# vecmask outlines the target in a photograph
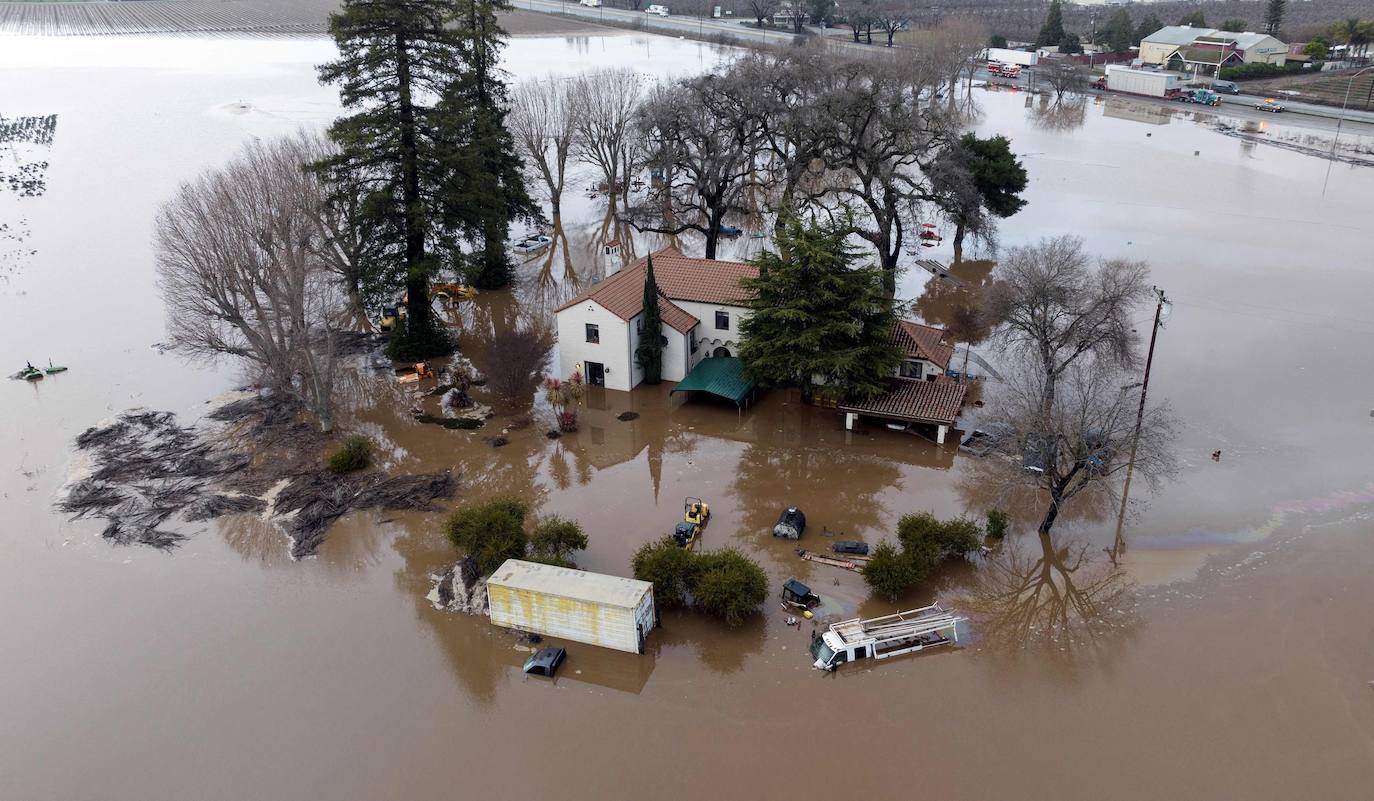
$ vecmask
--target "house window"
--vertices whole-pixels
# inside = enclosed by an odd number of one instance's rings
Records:
[[[696,331],[694,327],[689,334],[690,340],[690,352],[693,354],[697,353],[698,349],[698,342],[696,336]]]
[[[924,374],[924,362],[917,360],[907,360],[902,363],[900,370],[901,377],[921,379]]]
[[[596,324],[591,324],[589,323],[585,325],[586,335],[586,343],[599,344],[600,340],[599,335],[599,326]]]
[[[730,326],[730,321],[728,312],[717,310],[715,313],[715,328],[718,330],[729,330]]]

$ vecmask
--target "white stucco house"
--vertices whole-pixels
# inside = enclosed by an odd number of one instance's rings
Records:
[[[689,258],[675,248],[666,248],[652,254],[655,276],[660,295],[659,304],[663,336],[662,377],[664,381],[681,381],[703,358],[738,355],[739,325],[749,314],[740,279],[758,276],[755,268],[743,262]],[[587,383],[626,392],[641,383],[643,375],[634,358],[643,323],[643,296],[647,258],[643,258],[602,280],[556,310],[560,376],[566,378],[579,371]]]

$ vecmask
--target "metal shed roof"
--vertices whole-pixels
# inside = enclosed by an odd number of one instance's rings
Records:
[[[509,559],[488,579],[488,585],[516,590],[522,590],[605,605],[633,609],[637,607],[646,594],[652,592],[652,583],[644,581],[513,559]]]
[[[687,391],[703,391],[731,401],[738,405],[742,404],[756,384],[746,376],[740,359],[732,357],[714,357],[704,359],[696,365],[688,375],[672,389],[670,394]]]

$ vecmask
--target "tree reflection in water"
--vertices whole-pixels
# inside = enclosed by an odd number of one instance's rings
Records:
[[[1132,631],[1139,625],[1134,584],[1120,567],[1110,562],[1098,546],[1082,541],[1054,542],[1051,535],[1035,535],[1022,542],[1010,541],[986,557],[985,563],[962,606],[973,617],[978,636],[994,647],[1014,650],[1042,646],[1069,652],[1090,645],[1101,644]]]
[[[1048,96],[1042,96],[1038,105],[1032,108],[1030,116],[1034,126],[1042,130],[1051,131],[1069,131],[1078,129],[1085,124],[1087,102],[1083,97],[1067,99],[1051,103]]]

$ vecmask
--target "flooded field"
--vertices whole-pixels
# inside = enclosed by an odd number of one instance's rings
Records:
[[[1372,169],[1325,160],[1215,130],[1210,117],[1104,100],[1065,116],[1020,93],[976,91],[976,130],[1007,134],[1030,173],[1029,205],[1000,228],[1003,247],[1065,232],[1083,236],[1091,253],[1144,259],[1176,305],[1157,348],[1150,395],[1168,400],[1183,422],[1180,478],[1129,517],[1119,566],[1105,558],[1116,534],[1116,510],[1087,507],[1057,528],[1055,548],[1023,534],[986,563],[947,570],[899,604],[943,600],[977,614],[960,649],[826,676],[809,669],[807,629],[788,628],[776,606],[734,631],[689,613],[668,614],[643,657],[575,646],[556,683],[524,678],[522,645],[484,621],[433,609],[425,594],[453,557],[436,513],[357,513],[336,524],[316,558],[291,561],[283,532],[249,515],[195,527],[173,552],[107,545],[96,522],[69,522],[52,510],[79,432],[132,406],[173,411],[189,422],[241,378],[231,369],[188,365],[152,347],[165,336],[149,245],[154,211],[179,183],[231,156],[243,141],[326,124],[338,111],[333,91],[316,85],[312,66],[332,52],[324,39],[7,39],[0,53],[0,116],[54,121],[50,131],[3,144],[0,172],[42,177],[41,193],[0,186],[0,338],[9,363],[58,361],[72,370],[37,383],[0,385],[0,491],[8,519],[0,537],[0,678],[7,700],[0,722],[0,799],[535,797],[587,798],[893,796],[896,787],[939,798],[1354,799],[1374,788],[1373,542],[1374,444]],[[783,504],[802,504],[813,528],[876,542],[908,511],[982,514],[991,500],[957,449],[875,427],[846,434],[835,414],[774,391],[747,412],[669,397],[667,388],[590,394],[578,433],[550,441],[546,407],[498,449],[483,441],[530,409],[504,409],[482,431],[450,431],[412,421],[409,397],[391,383],[357,381],[346,426],[367,431],[401,472],[455,470],[459,502],[509,492],[582,523],[592,540],[581,566],[626,575],[633,548],[670,530],[688,494],[712,503],[705,546],[732,544],[758,556],[775,580],[806,580],[835,612],[886,613],[855,575],[801,561],[767,530]],[[492,331],[548,312],[607,269],[599,244],[614,229],[604,197],[590,195],[574,180],[553,252],[526,264],[514,292],[486,293],[459,308],[464,351],[481,367]],[[518,78],[620,64],[660,76],[707,70],[730,52],[661,36],[615,35],[515,39],[506,66]],[[912,269],[898,290],[926,320],[939,323],[958,287]],[[993,263],[969,260],[951,274],[966,285],[986,281]],[[1278,120],[1255,125],[1255,139],[1297,137]],[[667,241],[617,231],[639,255]],[[1050,642],[1039,622],[1062,613],[1072,621]],[[748,256],[762,243],[744,236],[723,257]]]

